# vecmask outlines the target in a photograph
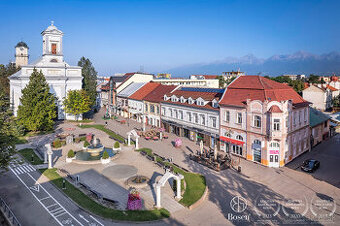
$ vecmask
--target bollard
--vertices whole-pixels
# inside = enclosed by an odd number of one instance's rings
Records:
[[[241,172],[241,166],[238,166],[238,170],[237,170],[240,174]]]
[[[31,162],[34,162],[34,155],[32,154],[31,158]]]
[[[62,189],[66,189],[65,179],[63,179]]]

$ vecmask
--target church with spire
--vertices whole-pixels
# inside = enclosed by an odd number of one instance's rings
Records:
[[[17,116],[18,107],[20,104],[21,91],[29,82],[30,75],[32,74],[34,68],[43,73],[50,88],[50,92],[54,94],[57,98],[57,103],[58,109],[57,111],[58,119],[75,119],[74,115],[66,114],[62,105],[63,100],[69,90],[80,90],[82,87],[82,68],[78,66],[71,66],[64,61],[63,48],[63,37],[64,33],[57,28],[52,21],[51,25],[41,33],[42,37],[42,55],[39,59],[32,63],[28,63],[28,48],[27,44],[20,41],[16,47],[16,64],[21,67],[21,70],[9,77],[10,83],[10,99],[14,115]]]

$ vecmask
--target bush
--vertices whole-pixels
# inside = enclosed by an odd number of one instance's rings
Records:
[[[114,144],[114,148],[117,148],[115,149],[120,148],[120,144],[117,140]]]
[[[80,138],[78,137],[75,138],[75,143],[80,143]]]
[[[90,145],[88,141],[85,140],[84,145],[84,147],[88,147]]]
[[[62,146],[65,146],[66,145],[66,141],[64,140],[62,140],[61,143]]]
[[[102,159],[108,159],[109,157],[109,155],[107,151],[104,151],[103,156],[102,154]]]
[[[60,138],[59,140],[58,138],[54,140],[52,144],[53,147],[55,148],[59,148],[63,145],[62,144],[60,140]]]
[[[67,155],[68,158],[72,158],[75,157],[75,154],[73,150],[72,149],[70,150],[69,151]]]

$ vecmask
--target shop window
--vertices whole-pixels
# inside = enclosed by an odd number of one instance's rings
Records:
[[[237,135],[236,138],[238,140],[243,141],[243,137],[239,135]]]
[[[233,145],[232,150],[234,154],[240,155],[244,154],[242,152],[243,150],[241,146]]]

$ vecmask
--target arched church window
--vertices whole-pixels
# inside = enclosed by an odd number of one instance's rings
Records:
[[[58,62],[57,59],[51,59],[50,62],[57,63]]]

